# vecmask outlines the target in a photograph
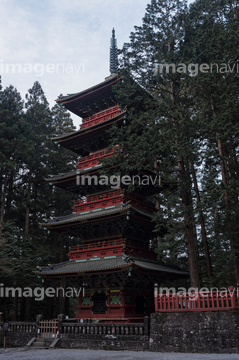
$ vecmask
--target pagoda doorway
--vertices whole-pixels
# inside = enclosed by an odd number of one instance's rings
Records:
[[[106,293],[102,291],[100,292],[95,292],[93,296],[92,295],[92,300],[94,305],[92,306],[92,310],[93,314],[106,314],[107,312],[107,295],[105,294]]]

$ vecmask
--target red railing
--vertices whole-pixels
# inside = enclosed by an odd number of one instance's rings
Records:
[[[209,290],[205,292],[199,290],[189,294],[188,293],[182,294],[173,293],[165,294],[158,294],[157,288],[155,291],[155,312],[178,312],[201,311],[211,311],[228,310],[239,309],[239,289],[235,289],[232,287],[226,290]]]
[[[120,114],[121,111],[119,106],[118,105],[108,109],[95,114],[82,120],[81,129],[83,129],[101,122],[111,118],[119,114]]]
[[[83,259],[95,257],[110,256],[125,253],[125,254],[138,256],[142,255],[151,259],[156,259],[157,255],[155,253],[153,249],[149,249],[149,245],[131,240],[127,240],[120,238],[117,239],[114,239],[98,241],[90,243],[87,243],[82,245],[72,246],[68,255],[71,260]]]
[[[87,198],[82,200],[77,200],[73,208],[73,212],[79,213],[80,212],[93,210],[97,208],[102,208],[119,204],[122,202],[123,196],[122,190],[114,190],[116,191],[107,192],[107,193],[90,196],[87,196]]]
[[[145,201],[138,197],[124,193],[124,191],[120,189],[108,192],[101,194],[91,196],[87,196],[85,199],[77,200],[73,208],[73,212],[78,213],[80,212],[93,210],[97,208],[102,208],[119,204],[123,202],[128,202],[137,208],[151,213],[155,210],[154,206],[150,203]]]
[[[113,239],[109,240],[105,240],[76,246],[71,247],[70,250],[69,254],[68,254],[70,259],[73,260],[84,258],[90,258],[96,256],[98,257],[103,256],[107,256],[116,255],[122,253],[122,249],[123,241],[122,239]]]
[[[83,169],[94,166],[102,162],[101,160],[102,158],[106,158],[112,156],[116,147],[113,148],[113,149],[109,151],[109,150],[105,149],[107,150],[100,151],[84,157],[78,159],[77,169]]]

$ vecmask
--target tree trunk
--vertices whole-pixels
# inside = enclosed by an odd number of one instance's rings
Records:
[[[29,231],[29,223],[30,209],[30,205],[31,189],[31,176],[29,173],[29,180],[27,192],[26,210],[25,221],[25,226],[24,237],[27,238]]]
[[[222,142],[221,137],[217,130],[216,135],[217,143],[220,160],[221,169],[222,181],[225,186],[224,198],[226,213],[227,220],[227,224],[231,249],[232,259],[234,268],[234,272],[237,284],[239,284],[239,251],[238,244],[237,235],[234,229],[234,225],[232,219],[232,213],[231,215],[232,210],[231,197],[230,199],[231,194],[229,194],[229,181],[227,161],[226,160]],[[216,117],[216,113],[214,103],[212,96],[211,97],[211,106],[213,114],[213,117]]]
[[[2,198],[1,213],[0,221],[3,222],[4,219],[5,209],[6,194],[7,190],[7,170],[5,173],[4,182],[2,194]]]
[[[155,203],[156,201],[155,207],[157,212],[159,213],[160,211],[160,203],[159,194],[157,194],[159,193],[155,194]],[[154,156],[154,173],[155,173],[157,177],[158,175],[158,169],[157,162],[157,158],[158,157]],[[163,241],[162,236],[157,236],[157,245],[163,244],[162,243]],[[158,254],[158,260],[163,260],[163,254],[159,253],[161,254]],[[159,249],[158,245],[157,248]]]
[[[13,188],[14,176],[14,172],[15,171],[11,170],[10,175],[8,179],[8,195],[6,200],[6,204],[5,211],[6,217],[8,217],[9,211],[10,211],[13,197]]]
[[[191,197],[191,187],[189,186],[191,182],[189,174],[186,174],[185,169],[184,161],[182,156],[178,155],[178,165],[180,177],[181,189],[182,206],[184,211],[184,216],[185,238],[187,247],[188,255],[189,267],[191,283],[191,287],[200,288],[200,280],[199,273],[198,258],[194,228],[194,220],[192,204]]]
[[[198,186],[196,174],[194,167],[194,165],[192,161],[189,162],[190,166],[194,185],[194,189],[196,196],[198,206],[199,216],[201,228],[202,239],[204,247],[206,261],[207,273],[209,280],[213,277],[211,261],[211,258],[209,250],[207,237],[204,218],[203,212],[201,208],[201,201]]]

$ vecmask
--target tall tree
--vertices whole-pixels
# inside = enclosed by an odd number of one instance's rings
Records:
[[[160,169],[165,189],[171,187],[175,197],[176,192],[181,205],[175,218],[179,221],[184,221],[184,234],[192,286],[200,286],[197,247],[197,240],[192,193],[192,183],[190,173],[189,162],[194,156],[192,145],[192,121],[188,107],[190,100],[182,90],[182,81],[183,75],[176,72],[171,64],[177,64],[182,57],[180,45],[183,40],[187,10],[185,1],[174,1],[152,0],[146,9],[146,13],[143,19],[143,25],[135,28],[135,32],[131,33],[130,43],[125,46],[127,50],[126,59],[122,59],[124,66],[136,82],[152,95],[151,104],[145,104],[144,96],[139,97],[137,92],[132,95],[128,93],[119,92],[120,102],[127,106],[128,117],[130,121],[125,132],[128,136],[123,135],[123,146],[129,153],[135,169],[144,167],[146,163],[152,164],[152,158],[155,157]],[[160,194],[162,211],[164,201]],[[140,134],[140,140],[135,138],[135,134]],[[156,77],[155,69],[159,70]],[[145,106],[149,108],[145,113]],[[157,219],[162,218],[159,213]]]
[[[231,262],[234,268],[235,280],[239,284],[239,250],[237,235],[239,230],[237,220],[239,211],[238,196],[238,138],[239,130],[238,115],[238,62],[236,54],[239,48],[239,43],[238,39],[239,29],[238,1],[231,0],[215,1],[199,0],[191,5],[185,44],[185,49],[188,57],[192,62],[205,65],[203,71],[198,71],[198,75],[189,81],[189,88],[194,97],[195,107],[200,128],[200,136],[204,145],[204,164],[212,169],[212,161],[209,157],[214,156],[213,172],[205,173],[203,178],[207,195],[213,198],[214,205],[211,209],[210,217],[216,224],[214,235],[219,231],[219,221],[223,221],[224,225],[222,230],[224,243],[218,244],[217,255],[222,251],[226,254],[229,250]],[[226,246],[226,241],[230,241],[230,247]],[[217,214],[215,218],[215,208]]]
[[[30,217],[31,219],[31,235],[33,235],[36,228],[38,226],[39,220],[38,214],[40,209],[47,205],[47,199],[44,195],[46,186],[44,180],[47,174],[46,162],[48,155],[45,150],[49,141],[51,125],[52,120],[48,102],[39,82],[35,82],[33,86],[26,95],[26,119],[27,125],[25,131],[25,135],[28,140],[28,146],[25,155],[25,169],[24,173],[25,193],[26,210],[25,217],[25,237],[29,236],[30,224]]]
[[[23,134],[22,136],[23,108],[23,102],[20,95],[13,86],[10,86],[0,92],[0,146],[1,150],[0,157],[0,180],[1,184],[0,188],[1,196],[1,221],[3,221],[7,212],[10,210],[10,205],[13,200],[14,192],[14,180],[18,173],[22,150],[22,145],[25,141]]]
[[[30,90],[26,97],[26,112],[23,111],[23,102],[18,91],[11,86],[0,92],[0,137],[1,151],[0,180],[1,206],[0,239],[1,271],[1,281],[8,287],[29,287],[33,289],[37,286],[42,286],[41,282],[32,272],[36,265],[40,266],[50,262],[57,262],[66,260],[71,239],[47,233],[39,226],[43,218],[69,213],[74,195],[50,187],[44,180],[49,174],[70,171],[75,168],[75,155],[71,154],[65,150],[54,145],[50,138],[56,133],[66,133],[74,130],[74,125],[68,113],[62,108],[57,105],[50,111],[46,98],[40,84],[36,82]],[[45,315],[50,317],[55,316],[60,310],[57,301],[53,304],[52,299],[46,299],[40,303],[36,303],[33,298],[16,297],[15,299],[7,298],[1,308],[14,319],[23,320],[34,319],[36,314],[40,311],[39,305]],[[56,283],[50,283],[49,286],[56,286]],[[54,314],[49,312],[54,310]]]

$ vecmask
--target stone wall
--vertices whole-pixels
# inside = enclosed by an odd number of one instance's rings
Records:
[[[93,349],[114,350],[134,350],[141,351],[149,349],[149,340],[148,336],[137,337],[133,336],[111,335],[97,335],[85,336],[77,334],[77,335],[70,334],[68,335],[62,334],[58,347],[63,348]]]
[[[156,352],[186,352],[191,353],[195,352],[204,353],[239,353],[239,311],[220,311],[216,312],[193,312],[171,313],[163,313],[151,314],[151,323],[149,327],[149,319],[145,318],[144,324],[88,324],[68,323],[60,322],[60,340],[57,346],[63,348],[105,349],[106,350],[148,350]],[[36,336],[37,323],[10,323],[11,328],[7,335],[7,347],[18,347],[25,346],[32,338]],[[0,322],[0,347],[3,346],[3,333]]]
[[[34,336],[34,335],[26,333],[17,333],[13,332],[13,333],[8,332],[7,334],[6,341],[6,347],[19,347],[26,346],[26,345]],[[4,332],[0,332],[0,347],[3,347]]]
[[[191,353],[195,352],[204,353],[239,353],[239,311],[220,311],[218,312],[195,312],[173,313],[163,313],[151,314],[150,340],[149,345],[149,350],[156,352],[187,352]]]
[[[7,332],[6,341],[6,346],[9,347],[19,347],[24,346],[34,337],[36,337],[37,331],[37,322],[18,322],[13,321],[9,322],[9,327]],[[4,342],[4,334],[5,334],[3,330],[3,322],[0,322],[0,347],[2,347]]]

